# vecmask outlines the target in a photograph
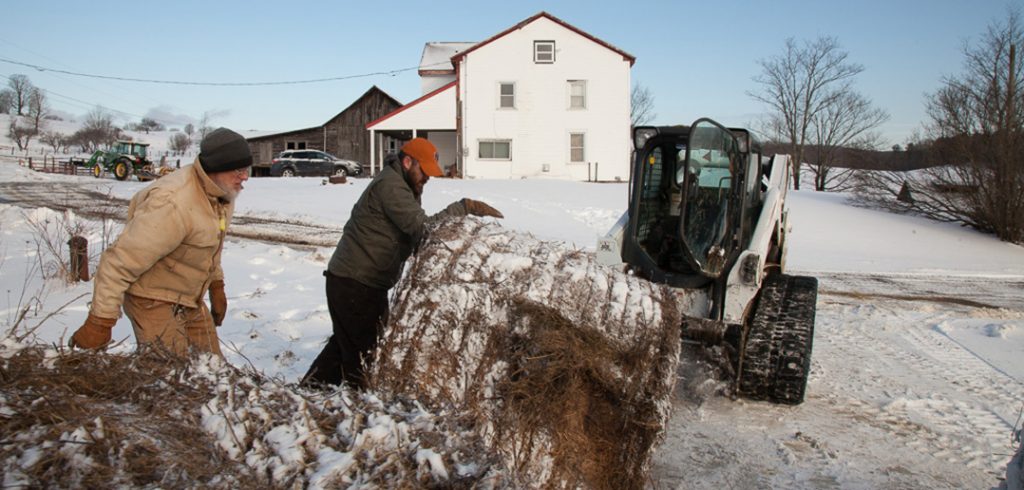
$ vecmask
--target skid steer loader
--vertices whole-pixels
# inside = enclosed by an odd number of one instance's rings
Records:
[[[604,264],[624,266],[630,273],[698,296],[683,325],[684,341],[723,346],[735,377],[735,392],[744,397],[797,405],[804,400],[810,366],[817,291],[817,278],[785,275],[787,221],[786,196],[790,178],[789,156],[783,155],[765,156],[750,131],[725,127],[705,117],[688,126],[638,127],[633,130],[634,156],[628,210],[597,246],[598,260]]]

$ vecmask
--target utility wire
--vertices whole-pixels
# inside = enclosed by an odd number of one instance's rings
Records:
[[[126,116],[142,118],[147,116],[144,116],[111,108],[61,94],[45,88],[36,86],[35,88],[45,93],[50,96],[54,96],[74,102],[70,105],[75,105],[80,104],[79,108],[86,110],[93,108],[100,107],[104,110]],[[4,75],[0,74],[0,77],[6,78],[9,80],[14,75]],[[157,122],[171,123],[167,121],[159,121]]]
[[[83,73],[45,67],[0,57],[0,61],[30,68],[40,71],[66,74],[76,76],[108,80],[173,85],[208,86],[272,86],[306,84],[328,82],[383,75],[393,76],[403,72],[441,65],[450,64],[446,61],[427,65],[384,71],[362,74],[302,80],[262,82],[203,82],[172,80],[163,80],[121,77]]]
[[[115,95],[107,92],[103,89],[98,88],[91,86],[83,80],[76,80],[70,77],[62,76],[54,72],[51,76],[56,79],[65,81],[89,91],[97,93],[108,98],[112,98],[120,100],[124,100],[126,92],[131,95],[143,98],[155,103],[159,105],[160,102],[146,95],[129,88],[124,84],[113,84],[119,93]],[[4,43],[34,56],[42,58],[53,65],[59,66],[64,65],[63,69],[74,69],[77,67],[68,66],[62,62],[14,43],[6,39],[0,38],[0,43]]]

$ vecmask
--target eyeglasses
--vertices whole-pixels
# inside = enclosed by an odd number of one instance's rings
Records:
[[[247,167],[236,169],[234,170],[234,174],[238,177],[247,177],[251,176],[251,166],[247,166]]]

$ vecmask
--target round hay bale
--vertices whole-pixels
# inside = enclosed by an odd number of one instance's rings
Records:
[[[669,416],[679,357],[682,314],[701,300],[598,264],[594,255],[560,243],[544,241],[474,218],[443,222],[420,246],[394,291],[390,318],[370,373],[373,389],[416,398],[423,404],[451,412],[468,422],[503,458],[509,470],[541,487],[641,488],[646,479],[651,452],[662,435]]]

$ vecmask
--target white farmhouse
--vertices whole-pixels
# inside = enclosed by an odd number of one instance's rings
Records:
[[[506,179],[510,178],[547,177],[580,180],[628,180],[630,149],[630,70],[635,57],[543,11],[492,37],[479,43],[428,43],[424,48],[419,70],[424,96],[367,125],[373,145],[381,142],[380,134],[406,139],[417,136],[426,137],[438,146],[440,162],[450,173],[472,178]],[[382,156],[395,148],[374,148],[374,164],[378,169]]]

